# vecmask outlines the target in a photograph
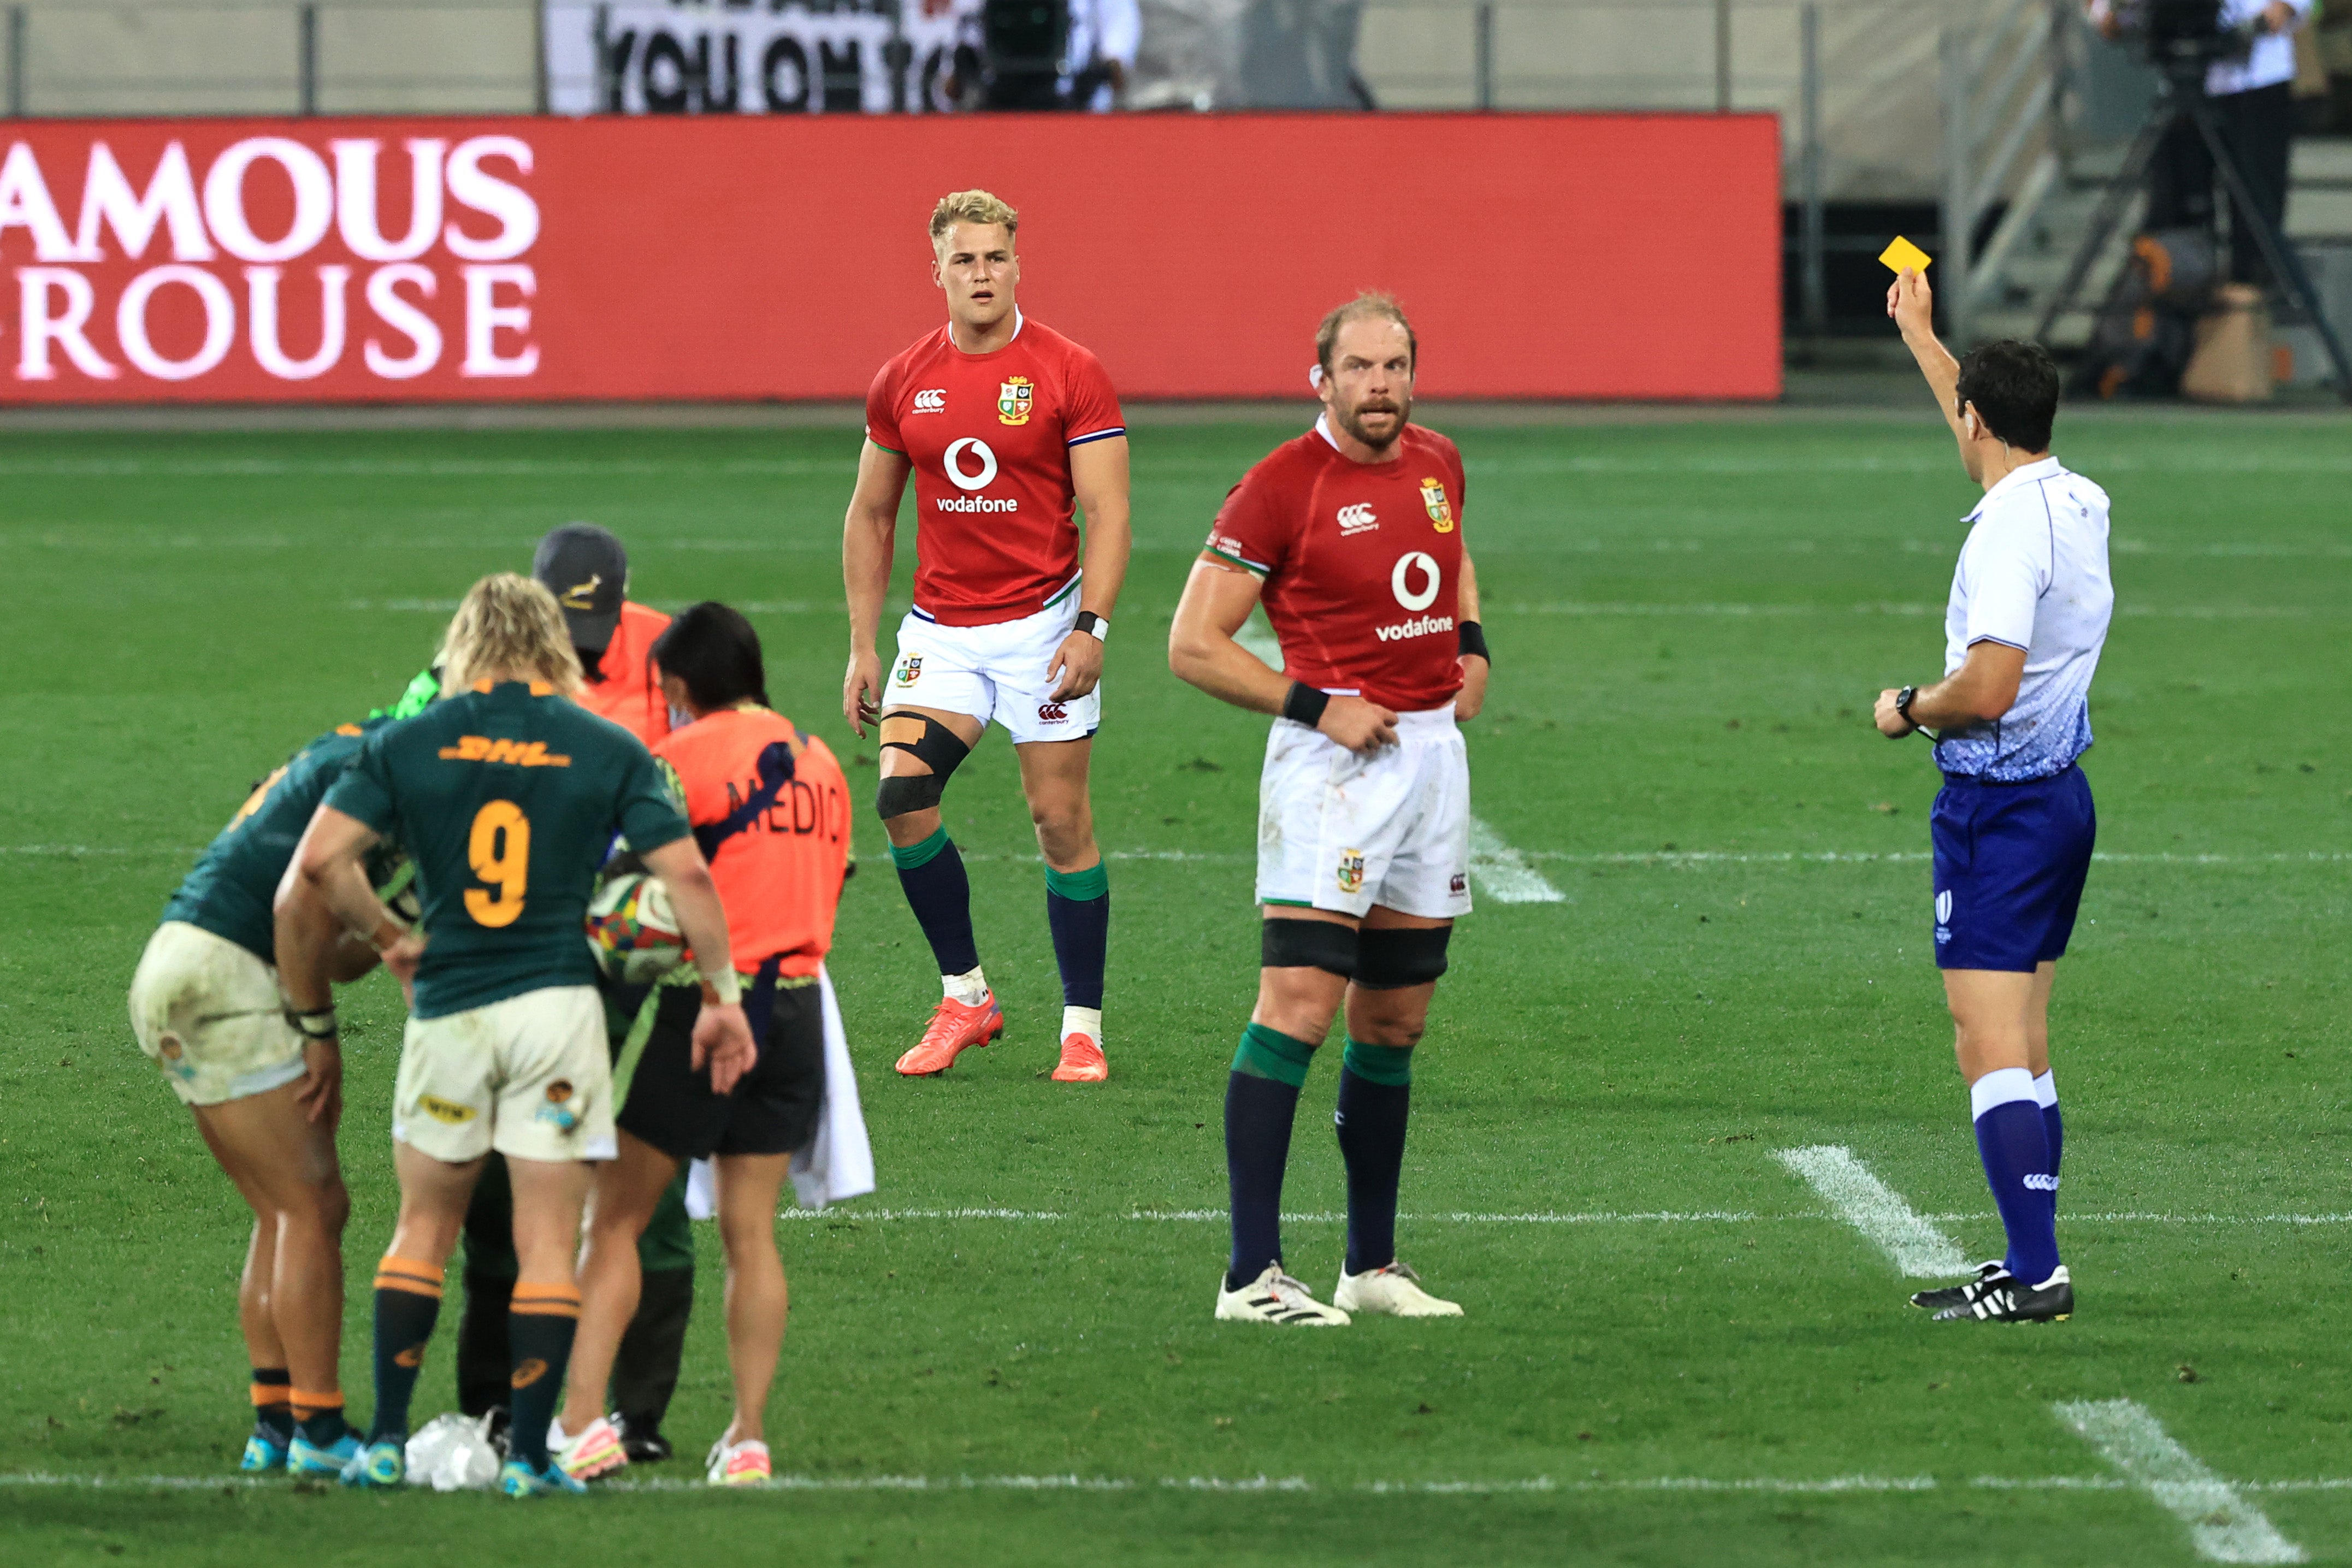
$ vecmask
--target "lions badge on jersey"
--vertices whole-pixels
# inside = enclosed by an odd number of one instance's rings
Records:
[[[1025,424],[1031,416],[1034,402],[1034,386],[1028,378],[1014,375],[1001,383],[998,408],[1001,423],[1015,426]]]
[[[1421,489],[1425,507],[1433,521],[1435,530],[1441,534],[1453,532],[1454,521],[1447,495],[1440,479],[1431,476],[1421,480]]]
[[[1339,891],[1345,894],[1352,895],[1360,892],[1363,886],[1365,871],[1365,856],[1361,850],[1349,849],[1341,851],[1339,858],[1336,881]]]

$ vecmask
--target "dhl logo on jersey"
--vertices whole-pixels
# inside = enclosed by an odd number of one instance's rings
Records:
[[[1028,422],[1033,409],[1034,386],[1029,378],[1015,375],[1001,383],[998,408],[1001,423],[1013,426],[1024,425]]]
[[[548,753],[545,741],[525,742],[463,735],[456,746],[440,748],[438,755],[442,759],[510,765],[520,767],[570,767],[572,759],[566,755]]]
[[[1433,476],[1421,480],[1421,488],[1424,505],[1438,533],[1450,533],[1454,530],[1454,521],[1449,501],[1441,480]]]

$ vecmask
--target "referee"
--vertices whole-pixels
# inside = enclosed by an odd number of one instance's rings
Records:
[[[2049,455],[2061,378],[2040,346],[2011,340],[1985,344],[1957,362],[1932,332],[1932,295],[1924,276],[1906,267],[1889,290],[1888,308],[1939,402],[1969,477],[1985,487],[1959,555],[1948,605],[1943,680],[1880,693],[1874,716],[1890,738],[1928,730],[1946,781],[1932,808],[1935,940],[1982,1162],[2008,1237],[2005,1258],[1980,1265],[1972,1281],[1911,1297],[1940,1321],[2030,1322],[2069,1318],[2074,1297],[2054,1239],[2063,1130],[2050,1063],[2047,1016],[2055,967],[2074,927],[2096,833],[2091,789],[2076,761],[2093,742],[2086,699],[2113,612],[2107,495]]]

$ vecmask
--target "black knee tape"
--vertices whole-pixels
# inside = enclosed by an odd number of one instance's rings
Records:
[[[943,795],[943,779],[934,775],[898,776],[883,779],[878,785],[876,800],[877,814],[885,821],[939,806]]]
[[[1434,982],[1446,971],[1451,926],[1433,928],[1363,928],[1358,935],[1358,960],[1354,983],[1364,989],[1403,988]]]
[[[1263,922],[1261,963],[1265,967],[1316,967],[1348,979],[1358,968],[1358,932],[1340,923],[1310,919],[1268,917]]]
[[[886,737],[909,725],[921,727],[915,739],[884,738],[880,747],[900,749],[926,764],[931,769],[928,775],[902,775],[882,779],[877,795],[877,813],[885,820],[939,806],[948,779],[969,755],[971,748],[944,725],[924,715],[889,714],[881,719],[881,732]]]

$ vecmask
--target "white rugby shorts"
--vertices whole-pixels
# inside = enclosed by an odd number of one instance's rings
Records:
[[[542,988],[460,1012],[407,1022],[395,1088],[394,1138],[432,1157],[452,1164],[469,1163],[494,1149],[508,1156],[548,1162],[612,1159],[617,1151],[604,1009],[595,987]]]
[[[1080,739],[1092,736],[1100,723],[1100,686],[1082,697],[1055,702],[1050,696],[1056,682],[1047,673],[1056,652],[1075,627],[1079,595],[1073,591],[1059,603],[1024,619],[982,626],[947,626],[910,611],[898,628],[897,658],[885,683],[882,707],[912,706],[966,715],[1002,726],[1016,744]]]
[[[150,938],[132,981],[128,1001],[134,1036],[142,1051],[160,1067],[183,1103],[203,1106],[260,1094],[300,1079],[306,1071],[302,1038],[288,1019],[274,969],[248,949],[194,925],[175,921],[161,924]]]
[[[1366,757],[1349,751],[1311,727],[1277,719],[1269,736],[1261,784],[1256,894],[1259,904],[1311,907],[1362,918],[1374,904],[1425,918],[1455,918],[1469,913],[1469,785],[1466,751],[1450,704],[1442,708],[1399,715],[1398,742]]]

